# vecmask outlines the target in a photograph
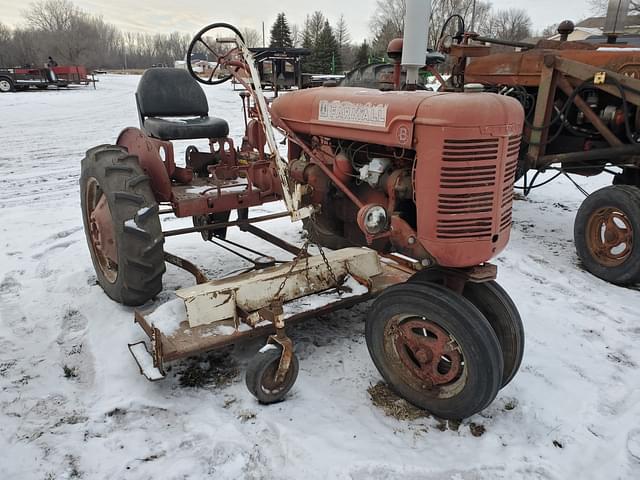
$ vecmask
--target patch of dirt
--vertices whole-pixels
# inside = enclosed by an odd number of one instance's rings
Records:
[[[211,386],[218,388],[229,385],[239,376],[240,370],[236,361],[227,353],[216,352],[208,355],[191,360],[187,366],[182,370],[178,372],[179,382],[182,387],[186,387],[199,388]]]
[[[486,434],[486,428],[482,425],[473,422],[469,424],[469,428],[471,433],[474,437],[481,437],[485,432]]]
[[[373,404],[377,407],[383,410],[384,414],[398,420],[413,421],[422,418],[426,418],[431,417],[429,413],[412,405],[408,402],[400,397],[392,391],[389,388],[385,383],[381,382],[372,386],[367,390],[371,398]]]

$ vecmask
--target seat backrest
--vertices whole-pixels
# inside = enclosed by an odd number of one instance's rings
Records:
[[[137,87],[136,97],[141,118],[148,117],[207,116],[209,108],[205,93],[196,80],[190,76],[188,70],[172,68],[152,68],[145,71]]]

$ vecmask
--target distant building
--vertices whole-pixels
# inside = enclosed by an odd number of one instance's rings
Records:
[[[601,28],[593,27],[589,27],[579,26],[582,24],[577,24],[575,29],[572,33],[568,35],[568,41],[581,41],[593,36],[602,35],[603,31]],[[561,36],[558,32],[557,34],[547,38],[549,40],[561,40]],[[604,18],[602,24],[604,27]]]
[[[584,29],[597,30],[597,33],[593,33],[590,35],[598,35],[603,33],[606,17],[600,17],[590,17],[576,24],[576,30],[580,28]],[[630,15],[626,17],[625,26],[625,34],[640,34],[640,15]],[[569,39],[572,40],[571,36]]]

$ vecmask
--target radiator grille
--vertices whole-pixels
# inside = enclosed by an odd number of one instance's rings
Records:
[[[490,239],[498,232],[511,228],[511,204],[513,200],[513,186],[520,144],[520,136],[512,136],[507,139],[493,138],[444,141],[440,177],[440,192],[438,196],[438,212],[437,237],[441,239]],[[496,203],[501,212],[493,211]],[[506,146],[500,142],[507,142]]]
[[[502,186],[500,229],[501,232],[510,229],[512,224],[512,204],[514,197],[514,190],[515,176],[517,168],[521,144],[521,135],[508,137],[507,149]]]

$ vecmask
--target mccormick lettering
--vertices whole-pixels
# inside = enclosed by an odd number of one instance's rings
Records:
[[[318,119],[321,121],[356,124],[378,127],[386,127],[388,104],[383,104],[375,105],[371,103],[362,104],[336,100],[334,101],[322,100],[319,104],[319,112]]]

